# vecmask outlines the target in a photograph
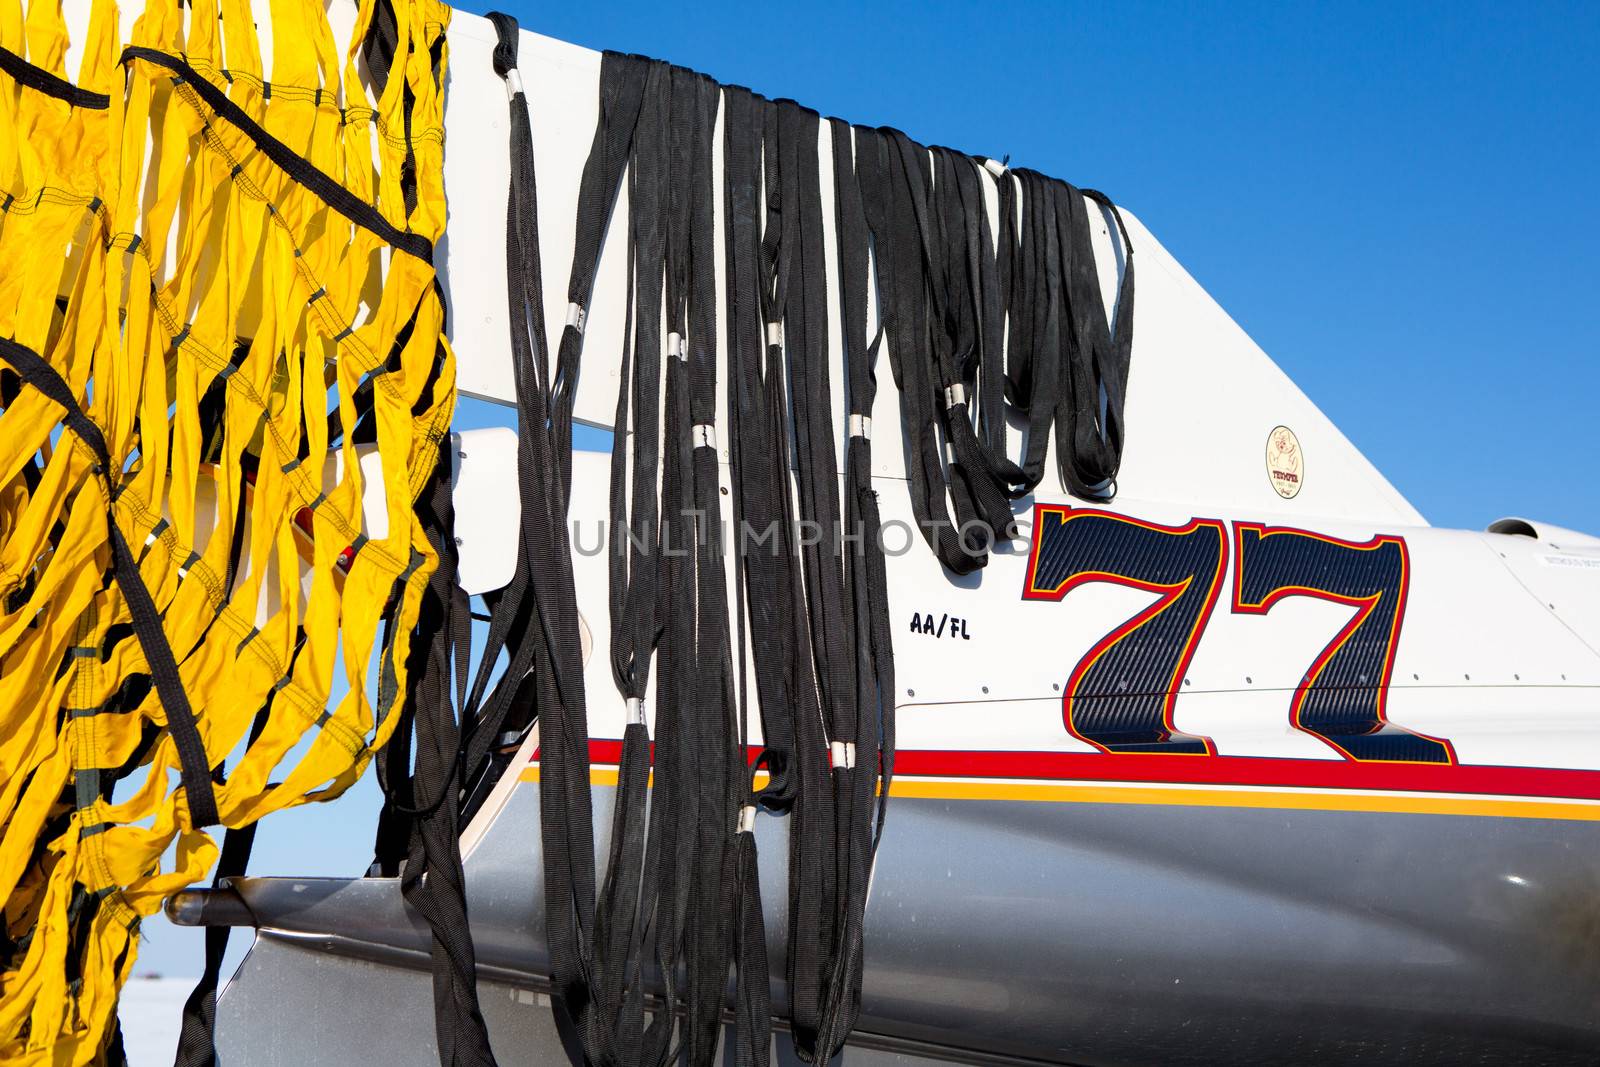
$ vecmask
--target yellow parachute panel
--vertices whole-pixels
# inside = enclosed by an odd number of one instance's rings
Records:
[[[247,0],[150,0],[124,42],[112,0],[94,0],[75,82],[67,74],[68,28],[59,2],[0,0],[0,902],[0,1061],[89,1064],[105,1057],[119,989],[135,963],[138,923],[174,891],[204,877],[218,854],[206,824],[245,825],[277,809],[338,795],[360,775],[399,721],[410,633],[434,558],[414,513],[415,498],[431,481],[454,408],[454,368],[430,251],[444,227],[442,102],[448,8],[437,0],[361,0],[352,43],[341,57],[320,2],[271,0],[272,62],[265,64]],[[385,536],[365,530],[358,442],[382,461]],[[394,58],[381,72],[362,61],[362,41],[381,31]],[[347,691],[330,709],[337,668]],[[297,763],[284,759],[309,736]]]

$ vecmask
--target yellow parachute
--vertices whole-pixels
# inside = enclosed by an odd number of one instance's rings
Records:
[[[432,478],[455,405],[454,372],[430,250],[444,228],[442,100],[448,8],[437,0],[361,0],[349,49],[341,56],[321,2],[271,0],[270,67],[247,0],[150,0],[127,32],[112,0],[93,0],[72,78],[61,0],[0,0],[0,903],[0,1061],[57,1064],[94,1062],[106,1056],[119,988],[135,962],[138,925],[169,893],[204,877],[218,853],[206,825],[243,826],[274,810],[340,794],[393,732],[405,686],[408,638],[434,559],[412,505]],[[386,523],[362,523],[373,444],[381,465]],[[348,690],[330,709],[337,670]],[[361,48],[381,30],[383,48]]]

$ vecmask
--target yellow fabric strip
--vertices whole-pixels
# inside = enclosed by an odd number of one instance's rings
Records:
[[[147,0],[125,41],[114,0],[91,0],[77,72],[64,69],[70,32],[58,0],[0,0],[0,46],[14,55],[0,75],[0,336],[45,359],[107,443],[110,471],[63,425],[69,411],[8,372],[0,375],[0,1062],[62,1065],[100,1062],[112,1037],[117,994],[137,959],[139,922],[174,891],[206,877],[218,854],[214,836],[191,820],[175,745],[121,586],[111,577],[110,523],[134,551],[212,768],[227,771],[213,790],[222,822],[240,827],[278,809],[337,796],[358,778],[400,721],[409,637],[434,560],[413,507],[430,481],[455,407],[454,368],[433,268],[425,257],[385,247],[398,238],[424,249],[443,233],[443,37],[451,12],[440,0],[395,0],[396,52],[383,94],[371,91],[357,58],[376,0],[359,0],[356,32],[341,56],[322,4],[273,1],[270,63],[247,0]],[[368,539],[363,499],[385,513],[387,536]],[[367,485],[359,460],[375,446],[383,491]],[[278,141],[323,177],[273,155],[264,137]],[[376,446],[354,443],[356,425],[369,428]],[[381,670],[388,707],[373,706]],[[265,711],[264,729],[249,743],[250,724]]]

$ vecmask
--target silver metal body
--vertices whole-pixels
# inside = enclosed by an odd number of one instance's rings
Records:
[[[848,1063],[903,1057],[974,1062],[1048,1061],[1087,1064],[1591,1064],[1600,1056],[1600,831],[1588,823],[1337,812],[897,799],[870,906],[863,1018]],[[254,879],[238,890],[263,923],[255,945],[220,1002],[217,1031],[224,1064],[382,1063],[396,1067],[435,1063],[426,926],[405,912],[395,882]],[[564,1057],[543,986],[536,789],[521,788],[467,862],[470,908],[482,975],[481,994],[498,1058],[506,1064],[550,1064]],[[760,841],[769,933],[783,932],[784,823],[763,819]],[[782,976],[782,937],[772,936],[773,973]]]

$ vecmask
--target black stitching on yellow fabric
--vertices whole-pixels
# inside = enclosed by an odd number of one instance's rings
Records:
[[[202,77],[181,58],[149,48],[130,46],[121,53],[125,65],[131,58],[164,68],[177,75],[193,75],[179,94],[190,105],[200,110],[190,96],[195,95],[213,112],[247,137],[286,175],[321,199],[329,207],[354,223],[369,230],[393,246],[428,263],[432,263],[432,242],[421,234],[398,229],[374,207],[357,197],[337,181],[314,166],[264,129],[214,84]]]
[[[365,373],[380,363],[377,357],[356,335],[348,339],[354,353],[340,353],[342,357],[360,373]],[[328,333],[345,322],[334,313],[330,300],[311,305]],[[175,326],[177,320],[160,291],[151,286],[158,315],[170,332]],[[308,289],[321,286],[316,273],[307,266],[302,258],[294,263]],[[255,190],[247,174],[238,181],[239,189],[264,201],[264,195]],[[391,399],[410,404],[399,388],[386,380],[382,383]],[[278,212],[269,211],[286,236],[293,242],[294,234]],[[252,391],[246,397],[263,412],[267,411],[267,403]],[[275,441],[285,453],[291,450],[269,420]],[[232,159],[223,145],[213,143],[212,148],[226,159]],[[205,348],[206,357],[219,364],[221,359]],[[419,293],[419,308],[427,296]],[[436,411],[435,424],[444,412]],[[421,481],[412,488],[414,492],[420,490]],[[396,559],[393,569],[398,570],[399,564]]]
[[[69,720],[87,719],[104,714],[125,714],[127,709],[123,707],[117,699],[112,700],[97,706],[67,709],[67,716]]]
[[[214,610],[214,616],[236,637],[240,637],[253,626],[228,602],[220,582],[201,558],[188,569],[187,581],[198,580]],[[322,706],[299,690],[289,690],[281,695],[282,703],[309,725]],[[355,730],[336,721],[328,734],[354,757],[368,750],[364,740]],[[265,643],[252,643],[247,649],[266,669],[279,676],[288,675],[289,669]],[[381,573],[398,573],[400,566],[389,567],[394,557],[374,545],[368,561]],[[354,536],[338,515],[323,516],[323,521],[331,521],[342,536]],[[124,507],[141,520],[149,518],[149,509],[124,501]],[[169,533],[175,547],[172,554],[186,547]],[[198,554],[190,551],[191,558],[198,558]]]

